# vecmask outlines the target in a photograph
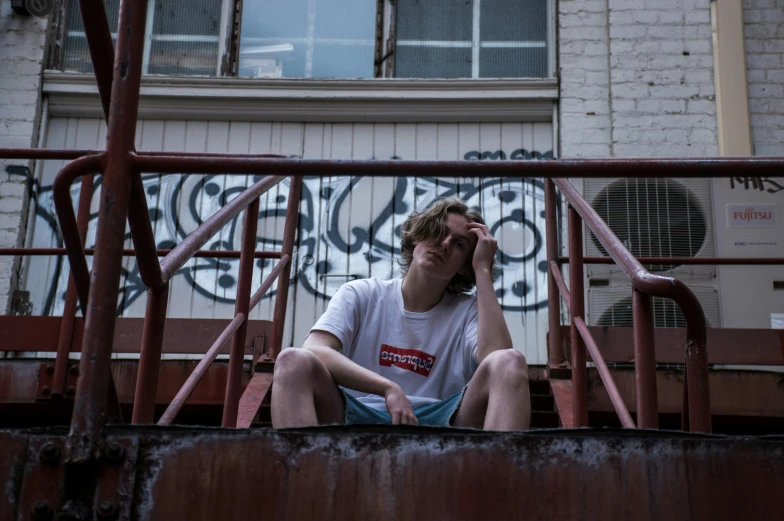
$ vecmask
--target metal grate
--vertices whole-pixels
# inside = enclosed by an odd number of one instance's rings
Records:
[[[643,179],[585,180],[585,196],[597,212],[630,251],[636,256],[667,257],[686,257],[713,256],[715,252],[711,226],[711,203],[710,180],[705,180]],[[592,232],[588,232],[588,255],[607,255],[606,251]],[[677,263],[646,265],[651,272],[666,272],[678,267]],[[689,271],[697,274],[708,271],[712,274],[715,267],[688,267]],[[595,277],[613,268],[592,267],[589,273]]]
[[[633,327],[632,300],[632,288],[628,285],[622,286],[613,286],[588,289],[588,324],[596,326],[610,326]],[[685,327],[686,323],[682,313],[676,304],[671,300],[658,297],[653,297],[654,317],[654,326],[661,328]],[[719,299],[717,290],[711,287],[695,286],[689,286],[700,302],[704,310],[708,327],[720,327]]]
[[[213,0],[149,0],[148,5],[145,48],[143,60],[143,74],[191,75],[216,76],[219,57],[219,42],[222,2]],[[61,64],[62,70],[87,73],[92,73],[93,69],[83,27],[78,0],[68,0],[65,21],[65,34]],[[119,11],[119,0],[103,0],[115,45]]]
[[[397,0],[397,33],[395,64],[397,77],[424,78],[499,78],[545,77],[549,74],[547,38],[548,18],[548,0],[467,0],[456,2],[449,0]]]

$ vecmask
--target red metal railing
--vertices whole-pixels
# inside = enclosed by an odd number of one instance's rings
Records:
[[[135,253],[148,296],[133,417],[134,423],[151,423],[166,311],[168,282],[179,266],[198,254],[197,250],[227,222],[245,211],[237,301],[234,318],[215,342],[159,423],[171,422],[203,371],[232,337],[223,425],[235,425],[245,330],[248,314],[277,276],[278,285],[271,345],[273,358],[281,344],[297,210],[303,175],[427,176],[502,177],[542,177],[547,179],[546,201],[550,312],[549,360],[560,360],[558,293],[560,289],[572,314],[572,366],[575,397],[574,415],[579,425],[587,425],[585,349],[590,353],[610,391],[624,425],[633,425],[601,356],[583,321],[582,256],[581,220],[587,223],[615,262],[628,274],[634,285],[638,414],[639,427],[656,426],[656,394],[653,361],[651,295],[670,297],[681,306],[688,324],[686,355],[688,386],[688,414],[692,430],[710,431],[704,316],[697,300],[684,285],[672,279],[651,275],[623,246],[599,217],[563,177],[729,177],[742,169],[746,175],[763,176],[775,175],[784,169],[784,160],[779,158],[709,159],[509,161],[488,162],[478,161],[344,161],[221,155],[138,152],[134,150],[147,2],[143,0],[121,0],[115,54],[108,24],[101,0],[79,0],[102,105],[108,118],[106,151],[0,150],[0,158],[74,159],[56,175],[54,199],[71,268],[72,308],[79,302],[85,316],[80,372],[67,447],[70,462],[87,462],[94,458],[103,441],[101,433],[107,408],[111,406],[110,363],[122,256]],[[141,183],[142,172],[171,173],[269,174],[239,195],[170,252],[157,251]],[[259,196],[285,176],[292,176],[282,252],[260,252],[281,261],[256,294],[250,297],[252,261],[255,256],[255,233]],[[571,296],[558,270],[555,184],[569,202]],[[88,272],[84,239],[89,177],[97,172],[103,175],[92,275]],[[72,182],[81,175],[84,188],[79,219],[74,214],[69,192]],[[123,249],[126,218],[130,224],[134,250]],[[35,250],[42,255],[62,250]]]

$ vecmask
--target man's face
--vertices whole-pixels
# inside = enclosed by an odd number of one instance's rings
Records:
[[[477,237],[468,231],[467,225],[469,220],[460,215],[449,213],[446,220],[447,234],[440,243],[422,241],[414,246],[412,268],[421,269],[430,276],[443,280],[451,280],[465,264],[477,244]]]

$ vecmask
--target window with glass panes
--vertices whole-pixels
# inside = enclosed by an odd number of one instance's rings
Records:
[[[213,76],[221,72],[220,63],[232,62],[222,73],[253,78],[364,78],[381,77],[445,79],[458,78],[542,78],[551,76],[549,37],[552,0],[149,0],[143,74],[196,75]],[[62,70],[92,72],[77,0],[67,0],[63,49],[59,65]],[[119,0],[104,0],[111,27],[116,31]]]
[[[221,0],[149,0],[148,5],[143,64],[143,74],[215,76],[218,72],[221,55],[219,42],[222,26],[227,23],[222,17],[223,6]],[[64,21],[65,27],[59,67],[62,71],[89,72],[93,70],[81,16],[78,0],[66,0]],[[119,0],[103,0],[115,44],[119,12]]]

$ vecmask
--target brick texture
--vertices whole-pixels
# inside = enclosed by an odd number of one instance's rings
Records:
[[[562,157],[679,157],[712,156],[718,154],[710,12],[709,3],[695,0],[560,0],[559,5],[559,67],[561,91],[560,120],[560,148]]]
[[[10,1],[0,2],[0,84],[0,148],[17,148],[35,146],[38,121],[41,75],[46,35],[46,20],[16,14],[11,10]],[[23,242],[27,211],[26,184],[24,177],[7,174],[6,167],[12,164],[32,168],[32,164],[26,161],[0,161],[0,247],[19,247]],[[18,274],[18,259],[0,256],[0,314],[7,314],[10,294],[15,285]]]
[[[749,104],[753,145],[755,155],[770,156],[784,155],[784,0],[744,0],[744,28]]]

